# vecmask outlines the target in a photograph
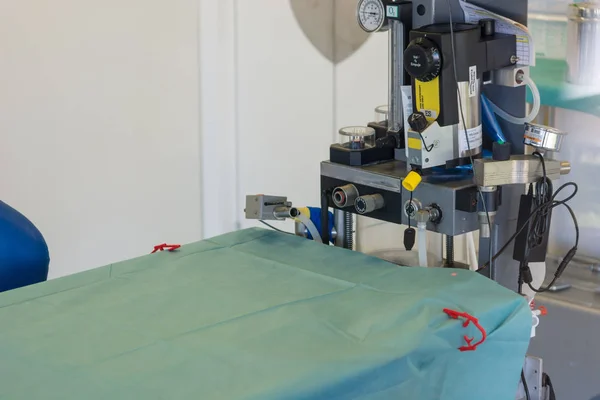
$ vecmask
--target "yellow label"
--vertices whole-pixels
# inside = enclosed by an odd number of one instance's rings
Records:
[[[422,148],[422,144],[420,139],[414,138],[408,138],[408,146],[410,149],[421,150]]]
[[[437,77],[433,80],[428,82],[423,82],[415,79],[415,102],[418,110],[424,114],[428,122],[432,123],[436,121],[440,113],[440,96],[439,77]]]

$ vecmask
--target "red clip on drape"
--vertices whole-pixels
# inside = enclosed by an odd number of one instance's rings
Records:
[[[153,254],[159,251],[169,251],[171,252],[176,250],[180,248],[181,246],[182,245],[174,244],[168,244],[164,243],[153,247],[155,249],[150,253]]]
[[[453,310],[447,309],[442,310],[450,317],[454,319],[464,318],[465,322],[463,323],[463,327],[467,328],[471,322],[482,334],[482,338],[478,343],[473,344],[474,338],[470,338],[465,334],[464,338],[467,344],[468,345],[458,348],[462,352],[471,351],[475,351],[479,345],[480,345],[487,339],[487,334],[485,330],[479,323],[478,319],[465,312],[460,312]]]

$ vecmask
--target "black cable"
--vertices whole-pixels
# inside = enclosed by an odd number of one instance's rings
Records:
[[[427,153],[431,152],[434,147],[434,145],[432,144],[429,146],[427,146],[427,145],[424,138],[421,133],[420,131],[419,134],[419,135],[422,141],[423,145]]]
[[[411,223],[412,215],[414,211],[413,204],[413,193],[412,191],[410,192],[409,207],[410,213],[408,213],[408,228],[411,228]]]
[[[569,263],[576,254],[579,242],[579,227],[575,214],[570,206],[566,202],[575,196],[577,190],[567,199],[560,202],[565,206],[571,215],[576,233],[576,237],[575,244],[563,259],[556,271],[553,279],[550,284],[543,288],[539,289],[534,288],[531,284],[532,280],[528,262],[529,256],[532,250],[543,244],[544,239],[548,233],[550,228],[551,212],[556,205],[555,196],[552,183],[547,176],[547,172],[544,158],[542,154],[536,151],[532,154],[540,159],[543,174],[542,178],[535,183],[535,193],[533,193],[533,188],[530,184],[529,195],[533,197],[533,204],[535,208],[530,215],[530,222],[523,225],[528,227],[525,243],[525,254],[520,266],[519,282],[519,287],[521,287],[523,279],[533,292],[542,293],[551,289],[567,267]],[[574,187],[578,187],[573,183]]]
[[[456,89],[458,97],[460,115],[466,139],[470,161],[473,166],[473,172],[474,180],[476,178],[474,166],[474,160],[471,154],[471,149],[469,136],[463,109],[462,97],[458,83],[458,77],[456,61],[455,35],[452,17],[452,9],[450,0],[446,0],[449,12],[449,18],[451,42],[454,76],[456,84]],[[491,268],[493,261],[492,255],[493,249],[493,239],[492,241],[493,229],[490,217],[485,200],[484,196],[479,186],[477,186],[478,193],[481,200],[482,206],[486,215],[487,221],[490,228],[489,249],[489,259],[488,264]]]
[[[527,384],[524,372],[524,371],[522,368],[521,375],[521,379],[526,397],[526,400],[531,400],[529,389]]]
[[[553,209],[561,205],[566,207],[570,212],[575,224],[576,230],[576,244],[574,248],[575,250],[577,248],[579,241],[579,227],[574,214],[570,206],[566,203],[575,197],[578,191],[578,185],[573,182],[568,182],[561,186],[553,195],[551,201],[553,202],[549,209]],[[496,260],[510,245],[523,230],[527,227],[529,222],[535,217],[535,213],[541,209],[541,206],[534,208],[528,218],[524,222],[522,226],[510,237],[506,243],[492,258],[492,262]],[[568,187],[573,187],[573,192],[566,198],[562,200],[556,200],[556,196]],[[490,263],[485,263],[479,270],[479,271],[487,267]]]
[[[259,222],[270,228],[275,231],[287,234],[292,234],[289,232],[287,232],[277,228],[271,225],[263,220],[259,220]]]
[[[567,204],[561,204],[566,207],[570,214],[575,227],[576,235],[575,245],[567,254],[563,259],[559,265],[552,280],[546,287],[538,289],[532,287],[531,283],[527,283],[530,289],[537,293],[542,293],[550,290],[560,278],[568,266],[570,262],[574,257],[578,249],[579,240],[580,236],[580,231],[577,219],[574,212],[571,207]]]
[[[548,395],[548,399],[551,400],[556,400],[556,396],[554,388],[550,378],[547,373],[543,373],[542,378],[542,386],[547,388],[549,392]]]

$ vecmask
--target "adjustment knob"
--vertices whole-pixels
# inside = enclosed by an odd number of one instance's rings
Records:
[[[410,42],[404,53],[404,66],[409,75],[415,79],[425,82],[431,81],[439,76],[442,62],[440,52],[434,42],[424,37],[420,37]]]
[[[408,119],[408,122],[411,129],[416,132],[421,133],[428,127],[428,122],[425,116],[422,112],[418,112],[410,115]]]

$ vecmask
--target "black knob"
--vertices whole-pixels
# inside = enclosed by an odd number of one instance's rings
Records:
[[[493,19],[483,19],[479,21],[479,24],[481,28],[481,33],[483,37],[487,37],[494,36],[496,32],[496,28],[495,23],[497,22]]]
[[[411,129],[416,132],[421,133],[427,128],[428,124],[428,122],[425,116],[422,112],[418,112],[411,114],[408,119],[408,122]]]
[[[501,143],[497,142],[493,142],[493,160],[498,161],[506,161],[510,159],[511,155],[511,144],[506,142]]]
[[[415,79],[425,82],[431,81],[439,76],[442,62],[440,52],[434,42],[424,37],[420,37],[410,42],[404,53],[404,66],[409,75]]]

